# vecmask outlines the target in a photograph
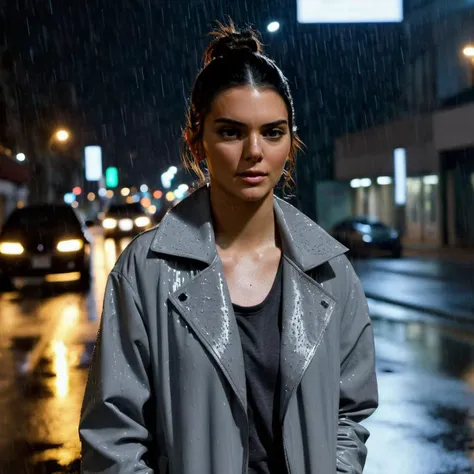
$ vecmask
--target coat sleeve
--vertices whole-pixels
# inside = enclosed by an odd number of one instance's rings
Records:
[[[153,474],[153,469],[147,465],[146,456],[151,439],[147,426],[144,408],[150,397],[150,385],[147,373],[149,362],[149,347],[138,298],[127,279],[118,272],[112,271],[108,278],[105,294],[102,316],[94,351],[82,407],[79,431],[82,447],[82,459],[81,474],[101,473],[106,474]]]
[[[359,423],[371,415],[378,406],[378,392],[375,368],[375,354],[373,333],[366,298],[359,279],[350,265],[348,289],[349,290],[342,318],[341,329],[341,365],[339,415],[337,442],[337,473],[362,474],[367,455],[366,443],[370,433],[363,427]]]

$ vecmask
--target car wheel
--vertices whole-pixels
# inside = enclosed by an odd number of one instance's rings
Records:
[[[0,272],[0,293],[13,291],[16,289],[13,284],[12,280],[6,275],[5,274]]]
[[[402,257],[402,250],[401,248],[397,248],[392,250],[392,258],[398,259]]]

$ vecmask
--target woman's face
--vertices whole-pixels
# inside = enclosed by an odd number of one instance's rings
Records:
[[[285,103],[279,94],[270,89],[259,89],[246,86],[232,88],[217,95],[212,104],[211,110],[205,117],[202,143],[210,174],[211,186],[216,186],[233,196],[246,201],[258,201],[273,193],[273,188],[279,181],[290,152],[291,142],[288,113]]]

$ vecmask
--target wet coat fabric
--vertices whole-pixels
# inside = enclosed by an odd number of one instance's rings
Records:
[[[125,249],[108,278],[102,317],[85,395],[79,430],[82,444],[82,472],[114,474],[246,474],[248,459],[248,431],[245,374],[241,343],[221,261],[216,250],[212,223],[208,187],[202,187],[171,210],[158,227],[140,235]],[[376,410],[378,397],[375,371],[373,334],[365,297],[360,282],[344,254],[346,249],[290,204],[275,197],[274,209],[283,247],[283,307],[280,369],[282,378],[280,415],[283,432],[285,457],[289,474],[361,473],[365,462],[368,431],[358,424]]]

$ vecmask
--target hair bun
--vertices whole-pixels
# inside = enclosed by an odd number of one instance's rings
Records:
[[[214,38],[207,48],[204,54],[204,66],[206,66],[214,59],[234,53],[236,51],[246,51],[250,53],[259,54],[263,54],[263,49],[258,32],[250,28],[246,28],[241,30],[237,30],[232,22],[228,25],[224,25],[218,22],[218,28],[210,33]]]

